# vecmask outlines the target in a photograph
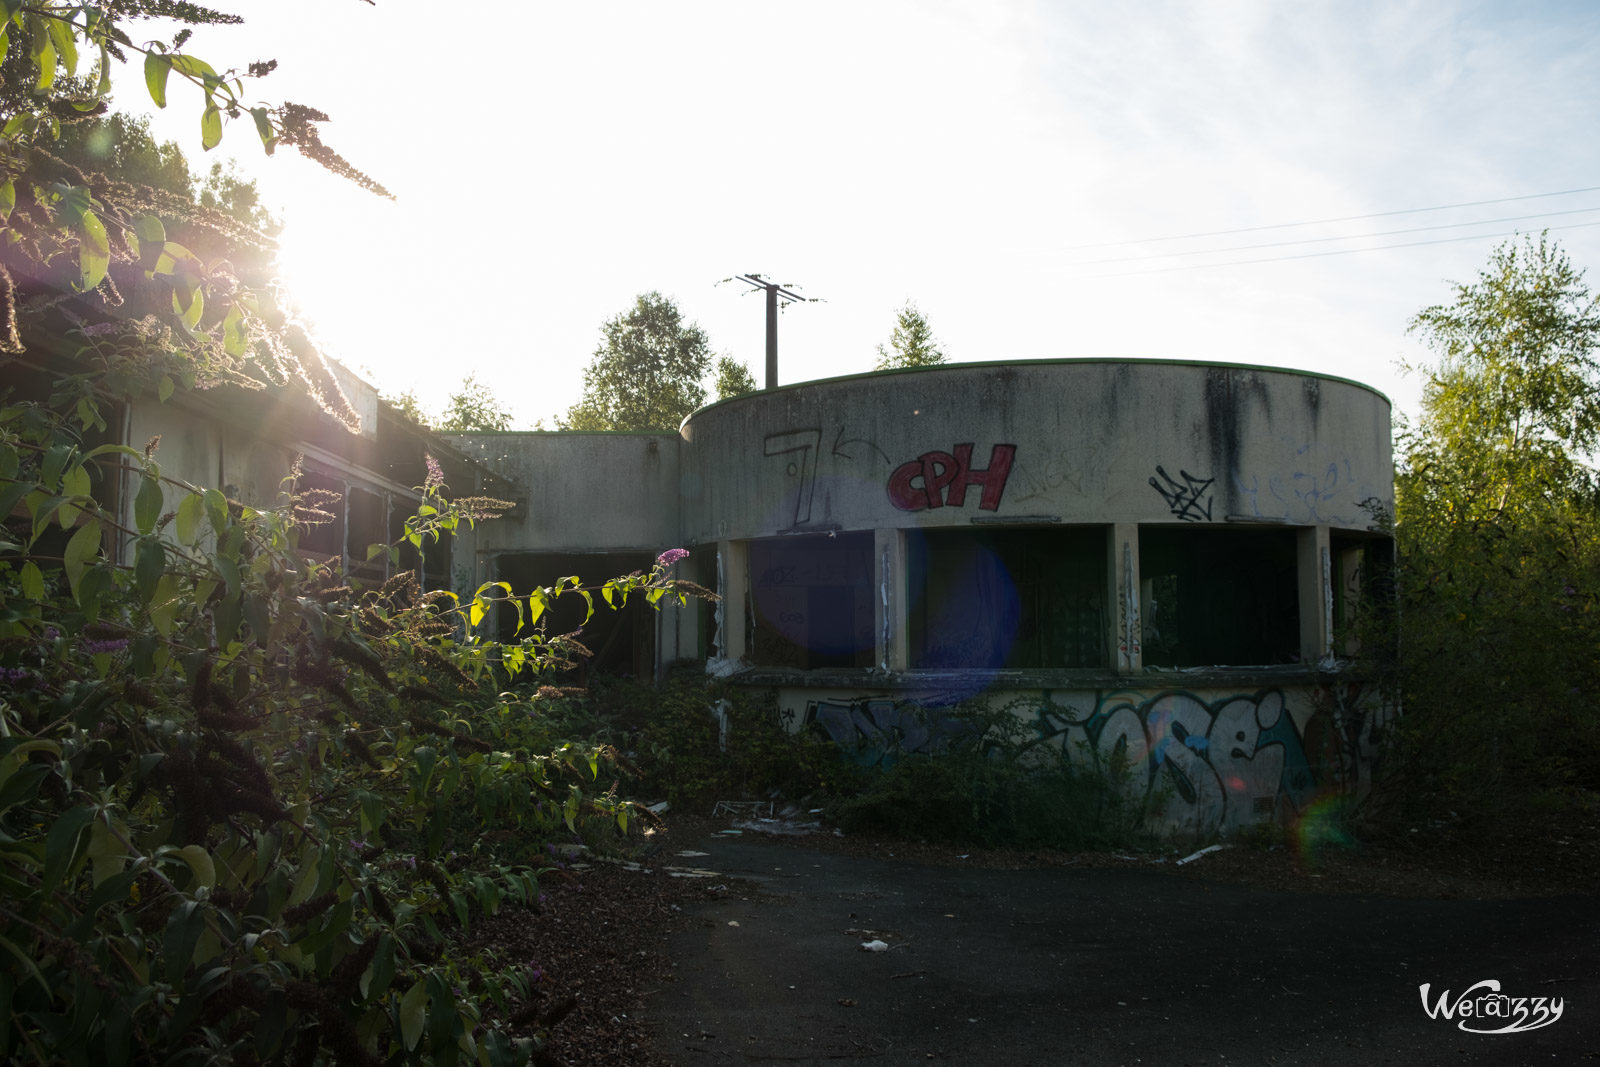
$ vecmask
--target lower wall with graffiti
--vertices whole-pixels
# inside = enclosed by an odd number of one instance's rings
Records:
[[[1000,710],[1017,717],[1024,759],[1065,760],[1078,772],[1108,776],[1144,814],[1146,828],[1160,835],[1188,839],[1225,835],[1261,821],[1290,822],[1325,798],[1366,794],[1386,713],[1377,698],[1357,682],[1336,685],[1267,687],[1250,689],[1196,688],[1009,691],[959,703],[945,703],[941,698],[800,689],[779,691],[780,713],[792,728],[818,730],[845,748],[862,764],[883,766],[914,753],[937,755],[957,745],[982,743],[979,720]]]

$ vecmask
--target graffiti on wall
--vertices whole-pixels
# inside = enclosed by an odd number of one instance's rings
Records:
[[[1045,694],[1014,702],[1015,711],[1032,721],[1037,738],[1028,751],[1059,750],[1077,771],[1111,778],[1152,832],[1176,836],[1207,837],[1263,821],[1281,820],[1303,814],[1318,800],[1331,795],[1362,796],[1369,790],[1382,721],[1379,707],[1359,682],[1311,689],[1267,689],[1253,693],[1218,696],[1173,690],[1148,695],[1125,690]],[[980,733],[979,721],[955,708],[926,708],[911,700],[864,696],[856,699],[810,701],[804,719],[866,766],[888,766],[910,753],[938,754]],[[1300,725],[1289,707],[1290,697],[1302,703]]]
[[[810,522],[816,475],[817,454],[821,439],[820,427],[781,432],[767,435],[764,440],[763,454],[768,457],[787,456],[786,475],[796,483],[794,491],[793,525],[799,526]]]
[[[1066,705],[1048,704],[1037,711],[1041,739],[1060,744],[1075,767],[1111,776],[1144,811],[1147,824],[1154,830],[1202,837],[1302,811],[1326,790],[1348,791],[1354,783],[1345,775],[1352,722],[1335,723],[1321,698],[1303,730],[1297,727],[1281,689],[1209,700],[1191,692],[1170,691],[1147,697],[1122,691],[1098,694],[1088,713]]]
[[[1348,458],[1317,457],[1310,454],[1311,445],[1304,445],[1296,449],[1295,469],[1285,474],[1274,473],[1264,479],[1254,474],[1236,474],[1234,480],[1246,514],[1252,517],[1307,523],[1360,524],[1363,514],[1359,498],[1369,495],[1358,485]]]
[[[763,456],[780,458],[784,464],[784,474],[793,487],[792,529],[800,529],[813,523],[813,507],[819,475],[819,464],[831,464],[836,468],[843,463],[871,464],[877,458],[887,465],[893,465],[889,456],[872,441],[865,438],[846,438],[846,427],[838,426],[830,448],[823,451],[824,431],[819,425],[767,434],[763,439]]]
[[[951,452],[931,451],[902,464],[893,471],[887,485],[889,499],[897,509],[909,511],[965,506],[967,490],[972,486],[980,486],[979,510],[994,511],[998,509],[1010,474],[1016,450],[1015,444],[997,444],[992,447],[987,469],[974,469],[971,462],[974,443],[955,444]]]
[[[900,756],[915,753],[933,754],[946,750],[951,744],[977,732],[971,721],[958,715],[922,707],[915,702],[885,698],[862,698],[848,701],[812,701],[807,704],[805,722],[814,725],[863,764],[869,766],[890,765]]]
[[[1199,478],[1184,470],[1179,471],[1180,478],[1173,478],[1159,464],[1156,468],[1156,475],[1148,479],[1148,484],[1157,491],[1166,502],[1174,517],[1182,521],[1192,522],[1211,521],[1212,517],[1211,489],[1215,478]]]

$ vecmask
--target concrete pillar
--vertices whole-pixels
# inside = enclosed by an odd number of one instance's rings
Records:
[[[716,607],[716,646],[714,659],[730,664],[736,664],[747,657],[749,636],[746,631],[746,608],[749,596],[748,551],[745,541],[719,541],[717,547],[717,591],[721,598]]]
[[[905,596],[907,585],[906,536],[903,529],[879,529],[874,531],[875,587],[875,665],[881,671],[903,671],[909,669],[909,638]]]
[[[1108,551],[1112,560],[1107,570],[1108,581],[1107,602],[1112,608],[1107,614],[1110,628],[1110,647],[1113,651],[1115,668],[1119,674],[1135,674],[1143,670],[1141,641],[1139,551],[1138,526],[1133,523],[1112,524],[1108,536]]]
[[[1332,653],[1333,600],[1330,531],[1326,524],[1300,529],[1297,534],[1297,560],[1301,661],[1308,666],[1321,662]]]

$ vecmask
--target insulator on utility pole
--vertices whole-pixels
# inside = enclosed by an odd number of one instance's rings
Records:
[[[723,281],[741,281],[751,286],[753,291],[764,291],[766,308],[766,360],[765,389],[777,388],[778,383],[777,332],[777,315],[780,308],[794,302],[816,302],[818,298],[807,298],[780,284],[769,281],[756,273],[747,273]]]

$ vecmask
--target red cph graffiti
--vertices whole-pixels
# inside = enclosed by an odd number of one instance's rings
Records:
[[[973,443],[954,444],[952,452],[930,451],[899,466],[891,475],[887,485],[888,496],[896,508],[907,511],[917,511],[945,506],[965,507],[967,487],[977,484],[983,487],[978,505],[981,510],[994,511],[998,509],[1009,475],[1016,450],[1014,444],[997,444],[993,446],[988,467],[979,471],[971,468]]]

